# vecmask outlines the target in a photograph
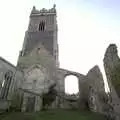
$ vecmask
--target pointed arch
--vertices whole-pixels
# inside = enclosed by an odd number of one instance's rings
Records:
[[[39,25],[39,31],[44,31],[45,29],[45,21],[41,21]]]
[[[79,81],[78,83],[79,79],[74,75],[69,75],[65,77],[65,93],[70,94],[78,94],[79,90]]]
[[[9,70],[9,71],[6,72],[4,76],[2,86],[1,95],[1,99],[7,99],[8,93],[9,93],[9,89],[11,84],[11,82],[13,78],[13,72]]]

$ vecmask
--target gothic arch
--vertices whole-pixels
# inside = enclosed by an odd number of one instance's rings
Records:
[[[76,76],[78,79],[78,84],[79,92],[83,91],[81,90],[83,85],[86,81],[87,80],[85,75],[83,75],[77,72],[71,71],[64,69],[59,68],[57,72],[58,79],[57,77],[58,81],[59,89],[61,92],[65,92],[65,83],[64,82],[66,77],[70,75]]]
[[[10,70],[9,70],[4,74],[3,79],[1,93],[1,99],[7,99],[8,94],[11,83],[11,82],[13,78],[13,72]]]
[[[35,64],[29,67],[29,68],[25,70],[25,73],[28,73],[32,70],[36,68],[40,69],[43,73],[46,73],[47,71],[44,67],[39,64]]]
[[[45,29],[45,21],[41,21],[39,25],[39,31],[44,31]]]
[[[66,75],[64,80],[65,88],[65,93],[70,94],[78,94],[80,92],[79,87],[79,77],[73,74],[69,74],[67,75]]]
[[[24,86],[23,84],[22,89],[27,90],[32,92],[35,91],[35,93],[39,93],[40,94],[44,91],[48,89],[49,85],[51,82],[48,78],[49,78],[47,71],[44,67],[38,64],[34,64],[36,65],[33,65],[24,71]]]

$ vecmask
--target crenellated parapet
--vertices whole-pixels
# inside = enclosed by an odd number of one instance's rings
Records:
[[[31,12],[30,16],[39,15],[43,15],[56,14],[56,6],[55,3],[51,9],[42,8],[41,10],[37,10],[35,6],[33,6],[33,8]]]

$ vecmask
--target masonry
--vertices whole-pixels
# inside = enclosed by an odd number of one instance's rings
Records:
[[[19,110],[23,112],[40,111],[42,108],[43,101],[42,97],[43,93],[48,93],[50,86],[56,84],[55,88],[57,92],[57,96],[53,103],[48,107],[52,109],[59,108],[68,108],[70,109],[74,107],[82,110],[89,109],[96,112],[104,113],[104,108],[105,104],[103,100],[107,95],[105,92],[103,78],[100,69],[96,64],[90,71],[89,70],[87,76],[80,73],[69,70],[64,69],[59,67],[59,47],[57,37],[58,28],[57,21],[57,17],[56,4],[50,9],[45,9],[37,10],[34,6],[31,12],[30,17],[30,21],[28,26],[28,30],[25,33],[24,42],[18,58],[17,66],[12,65],[7,61],[2,58],[0,58],[0,109],[10,109],[10,107],[19,108]],[[78,96],[73,96],[75,97],[65,95],[65,77],[69,75],[73,75],[77,77],[79,82],[79,91]],[[4,106],[1,105],[4,101]]]

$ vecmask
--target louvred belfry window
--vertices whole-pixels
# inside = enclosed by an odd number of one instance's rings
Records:
[[[45,21],[41,21],[39,25],[39,31],[44,31],[45,29]]]

